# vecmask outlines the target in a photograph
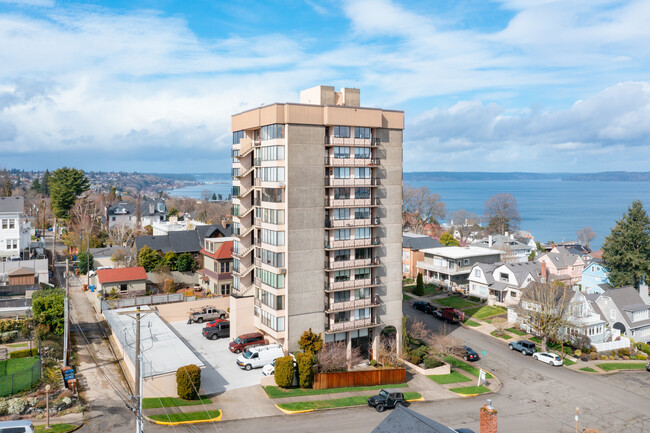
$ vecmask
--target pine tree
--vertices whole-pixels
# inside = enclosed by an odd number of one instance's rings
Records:
[[[42,189],[40,181],[38,177],[36,177],[32,183],[30,187],[30,190],[32,190],[38,193],[41,193]]]
[[[421,273],[418,273],[417,277],[416,282],[415,294],[418,296],[423,296],[424,294],[424,286],[423,277]]]
[[[606,237],[603,246],[603,259],[608,270],[610,283],[616,287],[631,285],[637,288],[644,278],[650,275],[650,219],[644,209],[641,201],[637,200],[632,203],[627,212],[612,230],[610,235]]]
[[[50,175],[49,170],[46,169],[41,180],[41,190],[40,192],[44,195],[49,197],[50,193],[49,189],[49,185]]]
[[[9,172],[5,169],[3,169],[2,173],[2,181],[1,179],[2,186],[0,192],[0,196],[3,197],[10,197],[12,194],[12,183],[9,176]]]
[[[77,196],[89,189],[90,182],[81,169],[80,170],[64,167],[55,171],[48,183],[51,191],[51,204],[55,217],[61,219],[69,220],[69,214],[70,210],[75,203]]]

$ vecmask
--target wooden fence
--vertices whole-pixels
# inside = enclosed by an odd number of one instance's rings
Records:
[[[359,371],[332,373],[316,373],[314,376],[313,389],[324,389],[350,387],[364,386],[385,385],[404,383],[406,382],[406,372],[405,368],[400,368],[396,369],[371,369]]]

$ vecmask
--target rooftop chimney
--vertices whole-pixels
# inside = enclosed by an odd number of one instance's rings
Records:
[[[492,235],[489,235],[488,238],[488,247],[490,247],[490,249],[493,245],[493,239]]]
[[[227,219],[223,218],[221,220],[222,229],[223,227],[225,230],[226,226],[226,220]]]
[[[480,433],[497,433],[497,411],[493,408],[491,404],[491,400],[487,400],[487,404],[483,406],[480,410]]]
[[[639,294],[643,301],[646,305],[650,305],[650,295],[648,291],[648,285],[647,285],[644,280],[639,286]]]
[[[546,283],[547,273],[546,265],[545,261],[541,261],[541,277],[540,282],[542,283]]]

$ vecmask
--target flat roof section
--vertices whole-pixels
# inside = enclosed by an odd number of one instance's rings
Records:
[[[420,250],[424,253],[452,259],[457,259],[490,255],[500,255],[504,253],[503,251],[488,248],[472,246],[463,247],[449,246],[447,247],[431,248]]]
[[[193,352],[167,325],[157,314],[153,313],[141,317],[141,352],[143,356],[143,377],[145,378],[174,372],[182,366],[194,364],[201,368],[205,366]],[[135,365],[135,319],[119,313],[129,311],[135,313],[134,307],[110,310],[104,312],[107,322],[124,349],[131,362]],[[144,312],[152,310],[147,306],[142,306],[140,311]]]

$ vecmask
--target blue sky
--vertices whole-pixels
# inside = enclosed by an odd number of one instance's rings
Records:
[[[361,88],[362,105],[405,110],[404,170],[583,172],[615,170],[647,171],[650,153],[650,1],[569,0],[421,1],[371,0],[303,1],[112,1],[75,2],[44,0],[0,0],[0,167],[40,169],[69,165],[89,170],[114,170],[154,172],[229,172],[230,117],[233,113],[271,102],[297,102],[299,91],[319,84]]]

